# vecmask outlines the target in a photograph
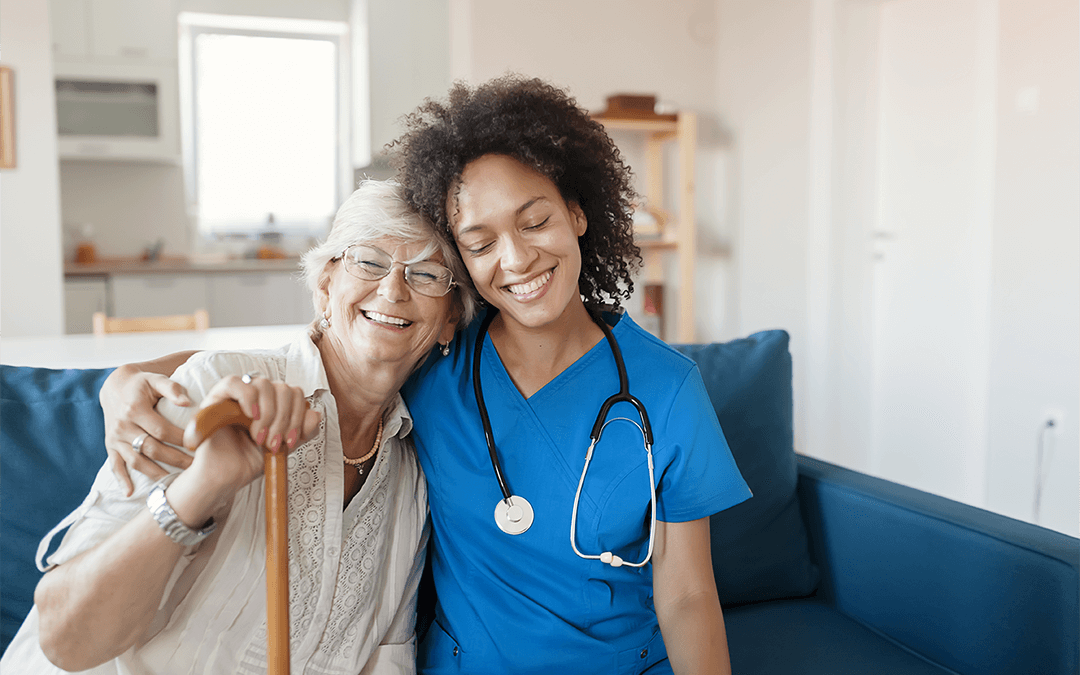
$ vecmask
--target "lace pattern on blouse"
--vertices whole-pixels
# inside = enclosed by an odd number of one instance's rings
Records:
[[[364,611],[376,589],[376,575],[386,551],[376,544],[386,537],[391,468],[399,458],[390,457],[393,439],[385,439],[369,478],[353,500],[361,500],[352,516],[349,530],[339,537],[327,527],[332,523],[342,524],[343,514],[328,514],[328,463],[325,459],[327,407],[322,397],[317,394],[308,401],[323,415],[319,434],[289,457],[289,498],[290,650],[294,664],[306,641],[318,638],[318,643],[303,672],[313,675],[356,675],[379,642],[374,613]],[[237,671],[245,675],[266,675],[267,626],[264,620],[254,633]],[[326,589],[327,575],[333,575],[334,583]],[[326,606],[327,593],[333,594],[328,613]],[[332,508],[341,509],[337,500]]]

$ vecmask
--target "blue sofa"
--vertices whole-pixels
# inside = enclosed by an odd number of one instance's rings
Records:
[[[793,447],[791,365],[786,332],[768,331],[730,342],[676,347],[697,361],[735,458],[755,497],[712,518],[713,559],[727,627],[733,671],[740,675],[845,674],[1077,675],[1080,661],[1080,540],[796,454]],[[97,392],[108,370],[59,371],[0,366],[0,648],[5,648],[29,609],[38,574],[32,560],[39,539],[82,499],[105,456]]]

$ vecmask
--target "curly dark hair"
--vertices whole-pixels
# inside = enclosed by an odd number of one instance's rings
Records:
[[[446,207],[449,192],[457,187],[466,164],[487,154],[506,154],[552,180],[565,201],[577,203],[587,218],[587,230],[579,240],[582,261],[579,288],[587,306],[595,308],[607,305],[617,306],[633,292],[632,274],[641,264],[641,254],[632,237],[632,203],[635,197],[630,168],[623,163],[619,150],[600,124],[591,118],[568,93],[542,80],[510,74],[473,87],[461,82],[454,83],[445,102],[429,99],[403,120],[407,131],[390,146],[398,177],[412,205],[449,233],[450,225]]]

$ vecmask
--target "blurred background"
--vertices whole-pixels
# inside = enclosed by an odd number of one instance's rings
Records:
[[[0,330],[5,338],[84,331],[95,308],[117,314],[210,305],[212,326],[306,322],[311,300],[293,279],[296,254],[325,232],[332,212],[360,177],[389,177],[384,149],[400,130],[398,120],[428,96],[442,96],[454,79],[478,82],[511,71],[543,77],[569,89],[583,107],[602,112],[613,94],[654,95],[656,114],[696,120],[692,134],[663,143],[654,166],[647,131],[611,128],[646,194],[653,183],[664,187],[657,209],[688,220],[692,239],[652,248],[630,311],[670,341],[723,341],[771,327],[789,330],[795,367],[796,443],[800,452],[1075,535],[1080,529],[1080,11],[1073,0],[43,0],[5,0],[0,9],[0,63],[13,73],[14,166],[0,172]],[[106,109],[108,124],[93,126],[94,109]]]

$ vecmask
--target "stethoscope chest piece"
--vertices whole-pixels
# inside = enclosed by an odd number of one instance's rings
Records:
[[[534,519],[534,512],[530,503],[523,497],[516,495],[499,501],[496,505],[494,512],[494,518],[499,528],[505,533],[513,535],[522,534],[530,528]]]

